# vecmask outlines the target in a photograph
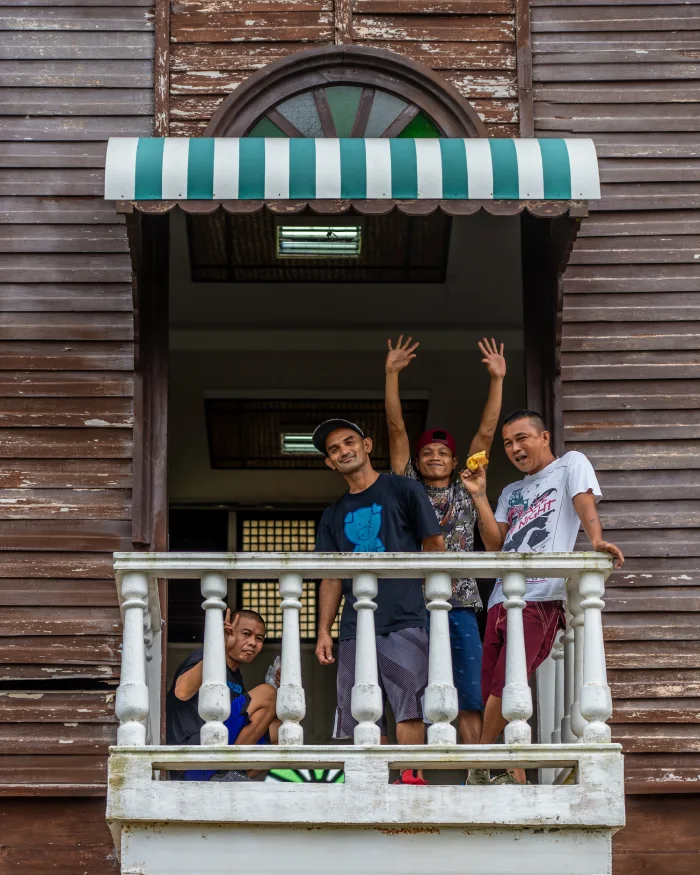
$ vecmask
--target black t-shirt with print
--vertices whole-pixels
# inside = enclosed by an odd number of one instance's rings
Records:
[[[441,528],[425,491],[417,482],[381,473],[375,483],[360,493],[347,493],[338,501],[325,510],[319,525],[315,549],[320,552],[420,552],[424,538],[441,534]],[[426,626],[426,615],[422,579],[380,579],[376,599],[377,609],[374,614],[376,634],[385,634],[405,628]],[[343,591],[345,602],[340,625],[340,639],[354,638],[356,634],[356,615],[351,580],[343,580]]]
[[[179,677],[202,661],[203,657],[203,649],[199,648],[192,653],[181,663],[176,672],[166,700],[166,744],[171,745],[200,745],[200,731],[205,722],[198,714],[198,693],[185,702],[176,697],[174,691],[176,683]],[[246,694],[242,676],[239,669],[232,670],[227,666],[227,683],[232,701],[238,697]]]

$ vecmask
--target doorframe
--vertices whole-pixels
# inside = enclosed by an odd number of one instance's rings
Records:
[[[161,213],[138,211],[132,203],[120,202],[118,211],[125,214],[133,271],[133,302],[135,343],[132,520],[133,550],[165,552],[168,548],[168,442],[170,205],[164,204]],[[523,209],[521,218],[522,297],[529,304],[524,309],[526,397],[528,406],[540,411],[551,429],[554,453],[561,454],[564,450],[561,393],[561,349],[563,294],[562,276],[580,225],[580,218],[566,214],[543,218]],[[161,580],[158,584],[162,624],[161,654],[167,653],[167,581]],[[163,702],[161,713],[161,741],[165,741],[165,709],[166,661],[163,657],[161,668],[161,687]]]

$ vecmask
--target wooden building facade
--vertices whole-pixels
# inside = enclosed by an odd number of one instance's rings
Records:
[[[271,61],[314,47],[353,44],[393,52],[428,68],[458,90],[481,117],[489,136],[591,136],[597,144],[604,193],[583,222],[562,281],[559,416],[567,448],[581,449],[594,461],[606,498],[600,509],[607,535],[624,549],[629,561],[609,582],[606,617],[607,650],[614,698],[613,735],[627,750],[628,827],[617,836],[616,875],[688,875],[700,866],[700,845],[695,827],[700,807],[700,3],[587,0],[125,0],[0,0],[0,548],[0,872],[112,872],[116,866],[104,815],[106,749],[116,734],[113,701],[119,670],[119,614],[111,571],[112,551],[162,544],[164,522],[149,512],[144,472],[151,463],[143,360],[134,362],[134,327],[148,333],[148,313],[134,313],[129,245],[123,218],[102,197],[105,142],[109,136],[199,136],[226,95]]]

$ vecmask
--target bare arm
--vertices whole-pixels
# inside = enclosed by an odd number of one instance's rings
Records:
[[[595,496],[590,492],[582,492],[573,497],[574,507],[585,531],[594,549],[600,552],[606,552],[614,557],[614,568],[620,568],[624,563],[624,556],[621,550],[615,545],[604,540],[602,527],[596,505]]]
[[[428,536],[422,540],[422,544],[423,552],[443,552],[446,550],[444,537],[441,533],[440,535]]]
[[[317,643],[315,652],[319,661],[322,665],[329,665],[335,661],[332,652],[333,641],[330,632],[338,612],[342,597],[342,581],[338,579],[324,579],[321,583],[319,594],[319,614]]]
[[[399,374],[409,363],[415,357],[414,350],[418,347],[418,343],[411,345],[411,337],[404,343],[402,334],[393,348],[391,339],[388,340],[388,352],[385,365],[385,408],[388,427],[390,450],[390,462],[392,471],[396,474],[403,475],[410,457],[410,445],[403,418],[399,390]]]
[[[483,409],[479,428],[471,443],[469,450],[469,456],[483,450],[488,456],[490,452],[497,427],[502,405],[502,396],[503,382],[506,372],[506,364],[504,356],[504,345],[500,343],[500,350],[493,338],[489,341],[486,337],[477,345],[484,356],[482,361],[486,366],[490,376],[490,382],[489,391],[486,403]]]
[[[202,684],[202,679],[203,661],[200,662],[182,674],[177,680],[174,690],[176,698],[182,701],[187,701],[197,694]]]
[[[465,487],[470,493],[477,515],[477,524],[485,549],[493,552],[501,550],[508,530],[507,524],[497,522],[488,500],[486,486],[486,472],[484,466],[480,465],[475,472],[467,470],[459,473]]]

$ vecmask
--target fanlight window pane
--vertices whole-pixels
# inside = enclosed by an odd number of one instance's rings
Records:
[[[248,135],[248,137],[259,138],[286,138],[287,136],[281,129],[266,117],[264,117],[258,121]]]
[[[380,137],[389,126],[408,105],[407,102],[395,96],[383,91],[376,91],[370,112],[364,136],[368,138]]]
[[[424,112],[419,112],[398,135],[401,138],[437,138],[441,137],[441,133],[432,120]]]
[[[277,111],[296,127],[300,133],[309,138],[323,138],[323,130],[314,98],[312,92],[306,92],[281,103],[277,107]]]
[[[324,90],[335,128],[337,136],[343,138],[350,137],[358,110],[362,91],[361,87],[353,86],[333,86]]]

